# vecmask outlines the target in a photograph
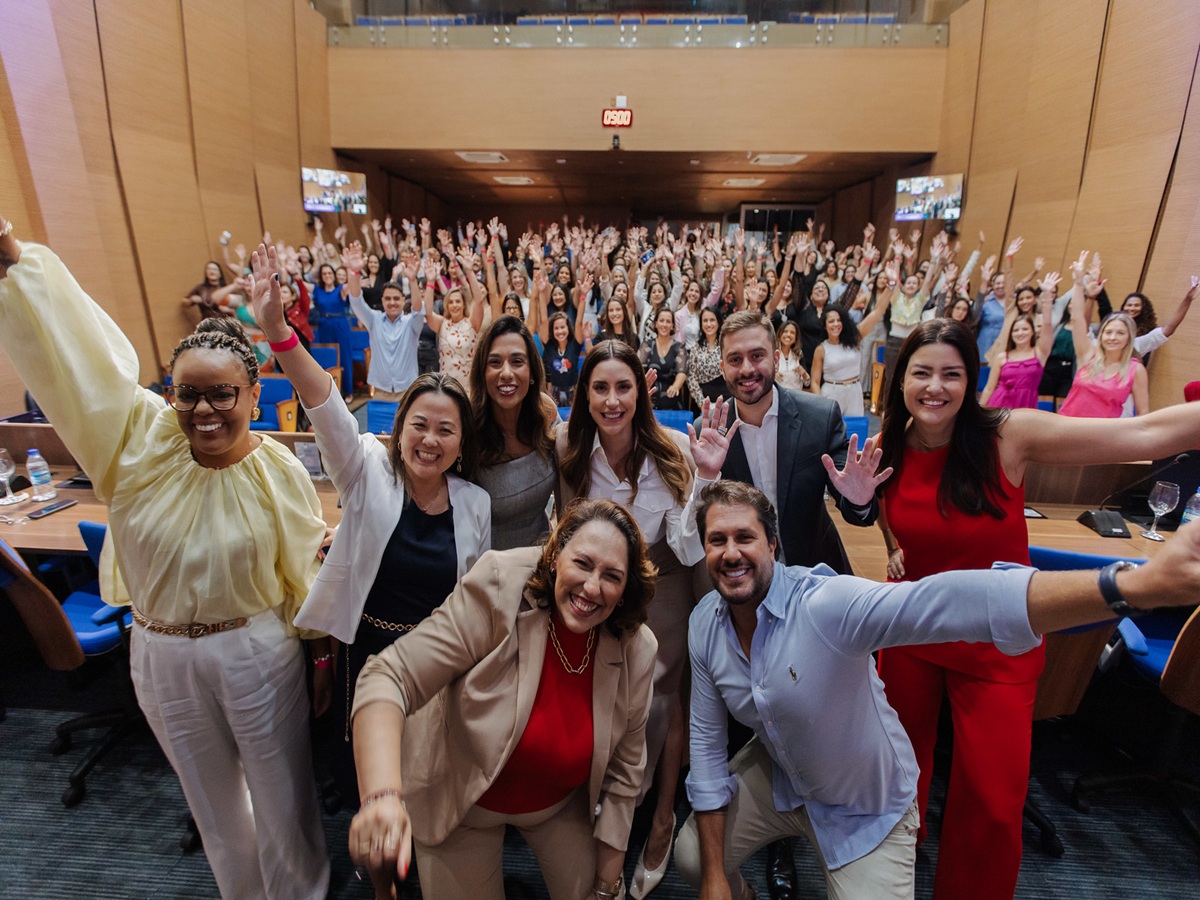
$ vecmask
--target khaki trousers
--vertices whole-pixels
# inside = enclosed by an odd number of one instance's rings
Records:
[[[733,757],[729,769],[737,780],[736,794],[727,811],[725,842],[725,869],[734,899],[745,895],[745,886],[739,868],[750,855],[760,848],[783,837],[804,835],[812,846],[823,869],[830,900],[910,900],[914,895],[914,872],[917,830],[919,818],[915,801],[880,845],[864,856],[837,869],[828,869],[820,852],[806,810],[780,812],[775,809],[772,794],[770,756],[755,737]],[[680,831],[675,848],[675,862],[682,878],[694,887],[700,886],[701,872],[697,823],[694,812]]]

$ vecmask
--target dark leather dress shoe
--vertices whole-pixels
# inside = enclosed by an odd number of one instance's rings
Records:
[[[796,886],[796,872],[794,860],[794,842],[792,838],[785,838],[767,845],[767,869],[768,893],[771,900],[793,900],[797,897]]]

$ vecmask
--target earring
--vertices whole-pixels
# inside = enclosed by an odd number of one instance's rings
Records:
[[[256,421],[260,420],[261,416],[261,409],[256,405],[252,410],[251,416],[251,420]]]
[[[462,473],[462,456],[460,453],[456,462],[456,470],[458,473]]]

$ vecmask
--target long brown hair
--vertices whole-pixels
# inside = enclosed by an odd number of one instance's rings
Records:
[[[614,526],[624,538],[628,553],[627,578],[621,602],[603,624],[616,637],[633,633],[646,621],[649,605],[654,596],[657,573],[656,567],[650,562],[641,530],[628,511],[612,500],[577,498],[566,507],[543,548],[541,556],[524,589],[539,608],[553,608],[557,559],[563,548],[582,527],[592,521],[604,521]]]
[[[944,516],[952,506],[969,515],[987,514],[1001,520],[1005,515],[995,498],[1006,496],[1001,479],[997,434],[1010,412],[1006,409],[992,409],[981,406],[977,397],[980,362],[976,339],[965,325],[949,318],[935,318],[919,324],[903,343],[890,382],[880,435],[883,454],[879,468],[893,467],[892,481],[900,477],[903,465],[907,428],[912,416],[905,403],[902,384],[911,358],[922,346],[941,343],[954,347],[962,358],[966,372],[965,396],[954,423],[949,451],[938,489],[938,509]]]
[[[470,375],[472,414],[479,447],[479,465],[486,468],[500,463],[504,457],[504,437],[492,409],[492,400],[487,390],[485,379],[491,346],[496,339],[504,335],[514,334],[520,337],[524,345],[530,371],[530,383],[518,413],[517,439],[535,450],[542,459],[548,459],[553,450],[552,430],[557,413],[545,393],[546,380],[543,361],[525,324],[511,315],[504,315],[493,321],[479,336],[472,361]]]
[[[645,372],[636,352],[627,344],[618,340],[605,340],[595,344],[582,365],[567,428],[567,449],[560,462],[560,471],[566,483],[575,487],[580,497],[586,497],[590,488],[591,472],[591,457],[597,429],[589,408],[590,383],[595,369],[600,363],[609,360],[616,360],[629,367],[637,392],[637,401],[632,423],[634,443],[627,463],[635,499],[638,486],[637,476],[648,454],[653,459],[665,484],[681,506],[687,501],[686,489],[692,475],[681,451],[667,432],[655,419],[645,380]]]

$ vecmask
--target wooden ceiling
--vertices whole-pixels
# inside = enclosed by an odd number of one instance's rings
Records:
[[[420,185],[449,204],[540,205],[552,203],[574,208],[619,206],[665,214],[726,214],[742,203],[817,204],[841,189],[878,176],[890,169],[914,165],[928,160],[929,154],[897,153],[815,153],[788,167],[752,165],[746,152],[635,152],[620,150],[584,151],[501,151],[509,160],[503,164],[466,163],[452,150],[390,150],[345,148],[338,151],[342,156],[375,164],[395,176]],[[761,187],[724,187],[726,178],[764,178]],[[511,186],[497,183],[493,176],[525,176],[533,180],[531,185]]]

